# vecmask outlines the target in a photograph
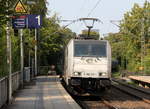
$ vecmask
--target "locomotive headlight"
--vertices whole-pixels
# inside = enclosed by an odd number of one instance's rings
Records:
[[[102,73],[102,76],[106,76],[107,74],[106,73]]]
[[[108,74],[104,72],[100,72],[99,75],[100,76],[106,76]]]
[[[81,76],[81,72],[74,72],[74,76]]]

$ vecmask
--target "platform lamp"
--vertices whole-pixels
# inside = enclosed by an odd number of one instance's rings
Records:
[[[102,24],[102,21],[96,18],[80,18],[79,21],[83,21],[85,25],[88,29],[88,38],[90,35],[91,30],[93,27],[95,22],[101,22]]]

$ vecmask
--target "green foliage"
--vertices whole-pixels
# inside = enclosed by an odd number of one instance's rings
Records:
[[[121,70],[127,70],[132,72],[143,72],[145,71],[148,74],[150,74],[150,59],[149,61],[150,55],[150,15],[150,3],[146,1],[143,7],[141,7],[137,4],[135,4],[131,11],[126,13],[124,16],[124,18],[120,24],[120,32],[115,34],[109,34],[107,38],[110,42],[112,46],[112,51],[113,59],[119,61],[119,65],[121,68]],[[141,63],[141,50],[142,52],[141,42],[141,37],[143,37],[144,35],[145,41],[145,46],[144,44],[145,52],[144,59],[143,59]],[[142,65],[140,64],[143,63],[142,67],[146,68],[142,71],[139,70],[139,67]]]
[[[113,78],[117,78],[121,76],[121,73],[119,72],[113,72],[112,75]]]
[[[5,36],[4,38],[5,34],[4,30],[5,32],[4,27],[1,27],[0,41],[0,77],[3,76],[5,76],[7,72],[7,65],[6,61],[7,63],[6,56],[6,38]]]
[[[36,2],[36,4],[34,5],[29,5],[27,4],[27,0],[22,0],[29,13],[34,14],[38,14],[42,15],[43,23],[42,28],[38,30],[38,41],[34,40],[35,33],[34,29],[28,30],[30,29],[24,29],[23,32],[24,52],[24,61],[25,67],[28,66],[29,61],[28,60],[29,56],[29,52],[32,59],[34,58],[34,47],[36,43],[38,46],[38,59],[39,65],[43,65],[56,64],[62,59],[63,55],[63,49],[65,45],[75,34],[70,29],[61,27],[59,24],[58,20],[59,20],[56,14],[49,18],[46,18],[47,10],[46,4],[46,0],[32,0]],[[12,19],[6,17],[6,15],[12,16],[17,14],[14,11],[14,7],[18,0],[8,0],[8,8],[6,5],[7,0],[0,0],[0,7],[4,7],[0,9],[0,57],[0,77],[4,76],[8,74],[7,57],[6,53],[7,55],[6,31],[6,21],[10,21]],[[20,38],[18,34],[18,36],[14,36],[14,31],[11,27],[10,30],[11,39],[12,47],[12,72],[16,72],[16,71],[20,70]]]
[[[91,30],[90,33],[90,37],[97,40],[99,39],[100,35],[98,32]],[[88,30],[83,30],[81,36],[86,37],[88,36]]]
[[[12,72],[15,72],[20,70],[20,39],[19,38],[12,35],[11,37],[12,45]]]
[[[55,15],[50,18],[48,18],[44,19],[44,25],[46,25],[42,28],[40,34],[41,32],[40,41],[39,39],[40,51],[39,50],[41,57],[43,57],[45,61],[42,61],[41,63],[42,65],[49,64],[47,65],[52,64],[56,64],[60,62],[63,57],[63,49],[65,45],[69,40],[70,39],[75,35],[70,29],[61,27],[59,26],[58,21],[57,15]]]

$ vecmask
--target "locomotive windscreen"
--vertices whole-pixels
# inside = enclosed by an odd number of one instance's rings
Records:
[[[79,42],[75,42],[74,51],[74,56],[77,57],[85,56],[90,57],[94,56],[101,57],[106,57],[107,56],[106,51],[106,44],[108,43],[104,42],[97,42],[95,43],[91,42],[93,43],[87,42],[81,42],[77,41]]]

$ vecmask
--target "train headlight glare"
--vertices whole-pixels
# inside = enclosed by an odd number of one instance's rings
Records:
[[[102,76],[105,76],[106,74],[107,73],[102,73]]]
[[[102,72],[98,74],[100,75],[98,76],[106,76],[108,74],[103,72],[102,74]]]
[[[74,72],[74,76],[80,76],[81,74],[81,72]]]

